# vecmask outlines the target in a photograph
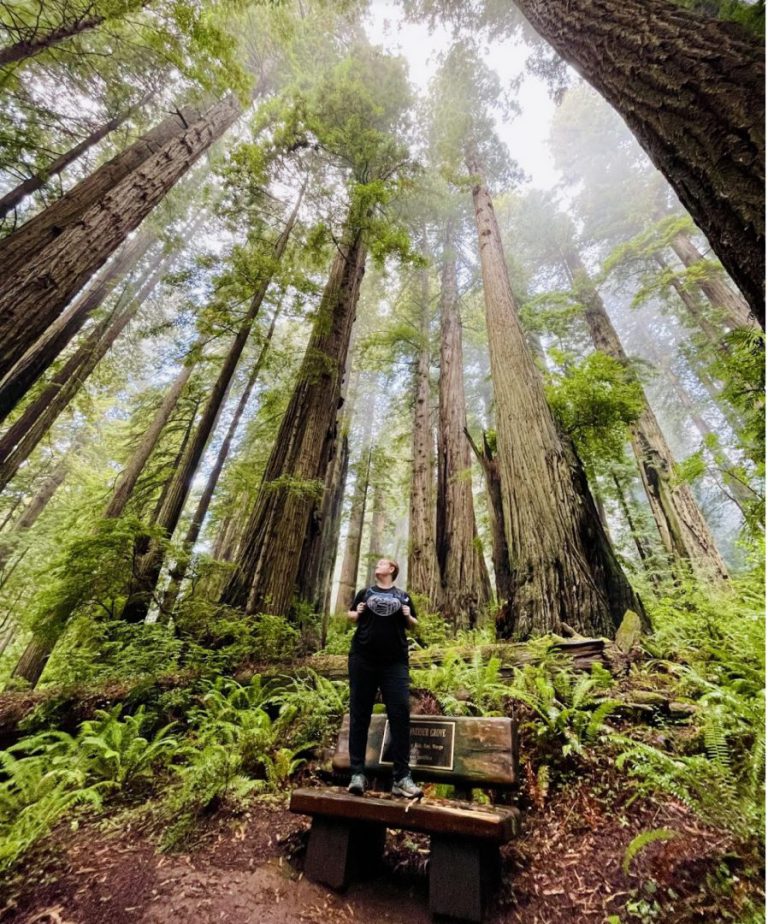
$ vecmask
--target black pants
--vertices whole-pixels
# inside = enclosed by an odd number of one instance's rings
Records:
[[[366,745],[372,712],[377,690],[381,690],[390,726],[394,780],[399,780],[409,773],[410,730],[409,674],[408,663],[401,661],[380,664],[370,661],[357,653],[350,653],[348,662],[350,687],[350,728],[349,745],[351,773],[364,773]]]

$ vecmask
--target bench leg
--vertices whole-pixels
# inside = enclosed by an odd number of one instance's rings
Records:
[[[429,904],[431,912],[475,922],[482,921],[484,907],[491,888],[497,883],[500,877],[500,856],[498,847],[484,842],[433,834],[431,838],[431,848],[429,870]]]
[[[335,889],[344,889],[352,879],[366,875],[375,869],[383,854],[386,832],[386,828],[382,825],[316,816],[313,819],[305,861],[305,874],[308,878],[325,884]]]

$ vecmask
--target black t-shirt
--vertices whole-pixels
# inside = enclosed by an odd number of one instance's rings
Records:
[[[408,646],[405,630],[407,621],[402,608],[404,604],[410,606],[411,617],[416,617],[414,605],[408,594],[394,586],[385,588],[373,585],[358,591],[350,606],[349,610],[356,610],[359,603],[365,602],[366,606],[358,616],[357,627],[352,640],[351,652],[364,655],[369,660],[383,662],[408,661]]]

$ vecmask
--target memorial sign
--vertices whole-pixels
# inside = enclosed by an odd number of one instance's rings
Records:
[[[412,768],[426,768],[442,770],[453,770],[456,723],[448,720],[412,718],[410,724],[410,753],[409,762]],[[392,765],[390,750],[391,737],[389,720],[386,721],[379,762],[383,765]]]

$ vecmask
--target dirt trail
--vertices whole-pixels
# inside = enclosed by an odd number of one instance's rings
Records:
[[[305,880],[302,871],[309,819],[289,813],[285,807],[254,803],[246,816],[215,816],[205,827],[195,847],[185,854],[161,854],[146,833],[122,826],[110,832],[90,822],[74,834],[64,827],[27,861],[14,893],[1,905],[0,922],[18,924],[212,924],[340,924],[352,921],[367,924],[428,924],[427,837],[389,831],[383,871],[374,878],[354,884],[343,894]],[[487,915],[487,924],[602,924],[611,913],[626,922],[638,919],[624,910],[628,901],[659,905],[654,920],[672,923],[734,921],[721,915],[719,903],[703,885],[707,876],[729,861],[738,874],[741,862],[728,835],[703,827],[685,808],[671,801],[626,803],[626,797],[609,789],[600,795],[582,781],[555,795],[543,809],[527,811],[523,836],[503,850],[503,882]],[[626,846],[640,831],[669,826],[680,833],[674,840],[651,845],[637,857],[628,876],[620,868]],[[739,880],[728,901],[733,909],[748,892],[753,901],[759,900],[759,885]]]

